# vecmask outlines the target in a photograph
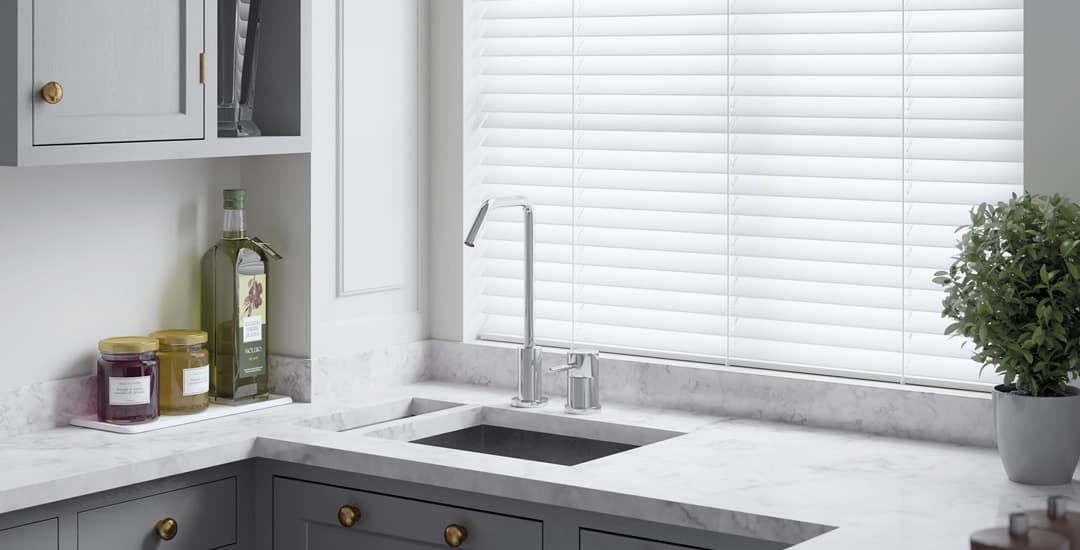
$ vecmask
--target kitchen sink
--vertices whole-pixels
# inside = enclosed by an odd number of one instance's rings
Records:
[[[350,431],[402,419],[410,418],[425,414],[462,406],[460,403],[420,398],[406,398],[365,406],[346,409],[326,415],[304,420],[300,424],[307,427],[338,432]]]
[[[572,466],[631,450],[678,436],[684,433],[647,427],[607,422],[593,418],[574,417],[491,407],[464,407],[460,410],[453,410],[401,422],[385,428],[372,430],[368,435],[411,442],[417,444],[499,456],[566,466]]]
[[[639,446],[621,443],[539,432],[486,424],[482,424],[430,437],[414,440],[414,443],[555,464],[570,466],[633,449]]]

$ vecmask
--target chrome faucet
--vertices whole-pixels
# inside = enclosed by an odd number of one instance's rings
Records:
[[[535,346],[534,323],[534,289],[535,285],[534,262],[534,231],[533,206],[527,197],[513,197],[488,199],[482,203],[464,242],[466,246],[473,248],[487,216],[492,209],[507,207],[520,207],[524,213],[524,343],[519,356],[518,395],[512,398],[511,406],[525,408],[539,407],[546,404],[547,399],[543,394],[542,382],[541,351]]]
[[[552,372],[567,372],[567,400],[564,411],[571,414],[587,414],[597,412],[601,409],[599,392],[600,374],[600,356],[598,351],[569,351],[566,357],[566,365],[552,368]]]

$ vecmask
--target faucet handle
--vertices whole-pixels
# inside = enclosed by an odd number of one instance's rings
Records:
[[[572,414],[586,414],[600,411],[599,385],[600,371],[600,355],[598,351],[588,350],[586,351],[571,351],[567,353],[566,366],[552,368],[553,372],[568,372],[566,412]]]

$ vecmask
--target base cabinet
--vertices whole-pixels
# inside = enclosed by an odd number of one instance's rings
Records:
[[[272,518],[272,526],[260,526],[255,545],[261,550],[353,550],[367,548],[382,550],[429,550],[459,547],[466,550],[780,550],[789,545],[776,542],[517,500],[490,495],[277,461],[256,460],[256,515],[260,518]]]
[[[580,533],[580,550],[701,550],[692,547],[677,545],[640,538],[617,535],[584,529]]]
[[[254,465],[247,461],[184,474],[0,515],[0,550],[253,550],[256,527],[252,510],[254,499]]]
[[[292,479],[278,477],[273,479],[274,510],[273,515],[274,545],[275,550],[341,550],[361,548],[377,548],[381,550],[416,550],[445,547],[452,542],[473,550],[543,550],[542,523],[534,520],[444,505]]]
[[[37,550],[59,550],[58,520],[54,518],[25,525],[0,530],[0,549]]]

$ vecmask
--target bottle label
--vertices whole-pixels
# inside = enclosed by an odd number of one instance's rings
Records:
[[[209,392],[210,372],[209,365],[199,367],[183,369],[183,397],[196,396],[205,394]]]
[[[238,361],[238,376],[244,378],[263,375],[266,371],[266,358],[265,331],[267,319],[266,314],[266,274],[261,273],[252,275],[239,274],[238,279],[238,294],[241,298],[238,302],[238,312],[240,339]]]
[[[108,381],[109,383],[109,405],[145,405],[151,402],[151,376],[143,376],[141,377],[110,377]]]

